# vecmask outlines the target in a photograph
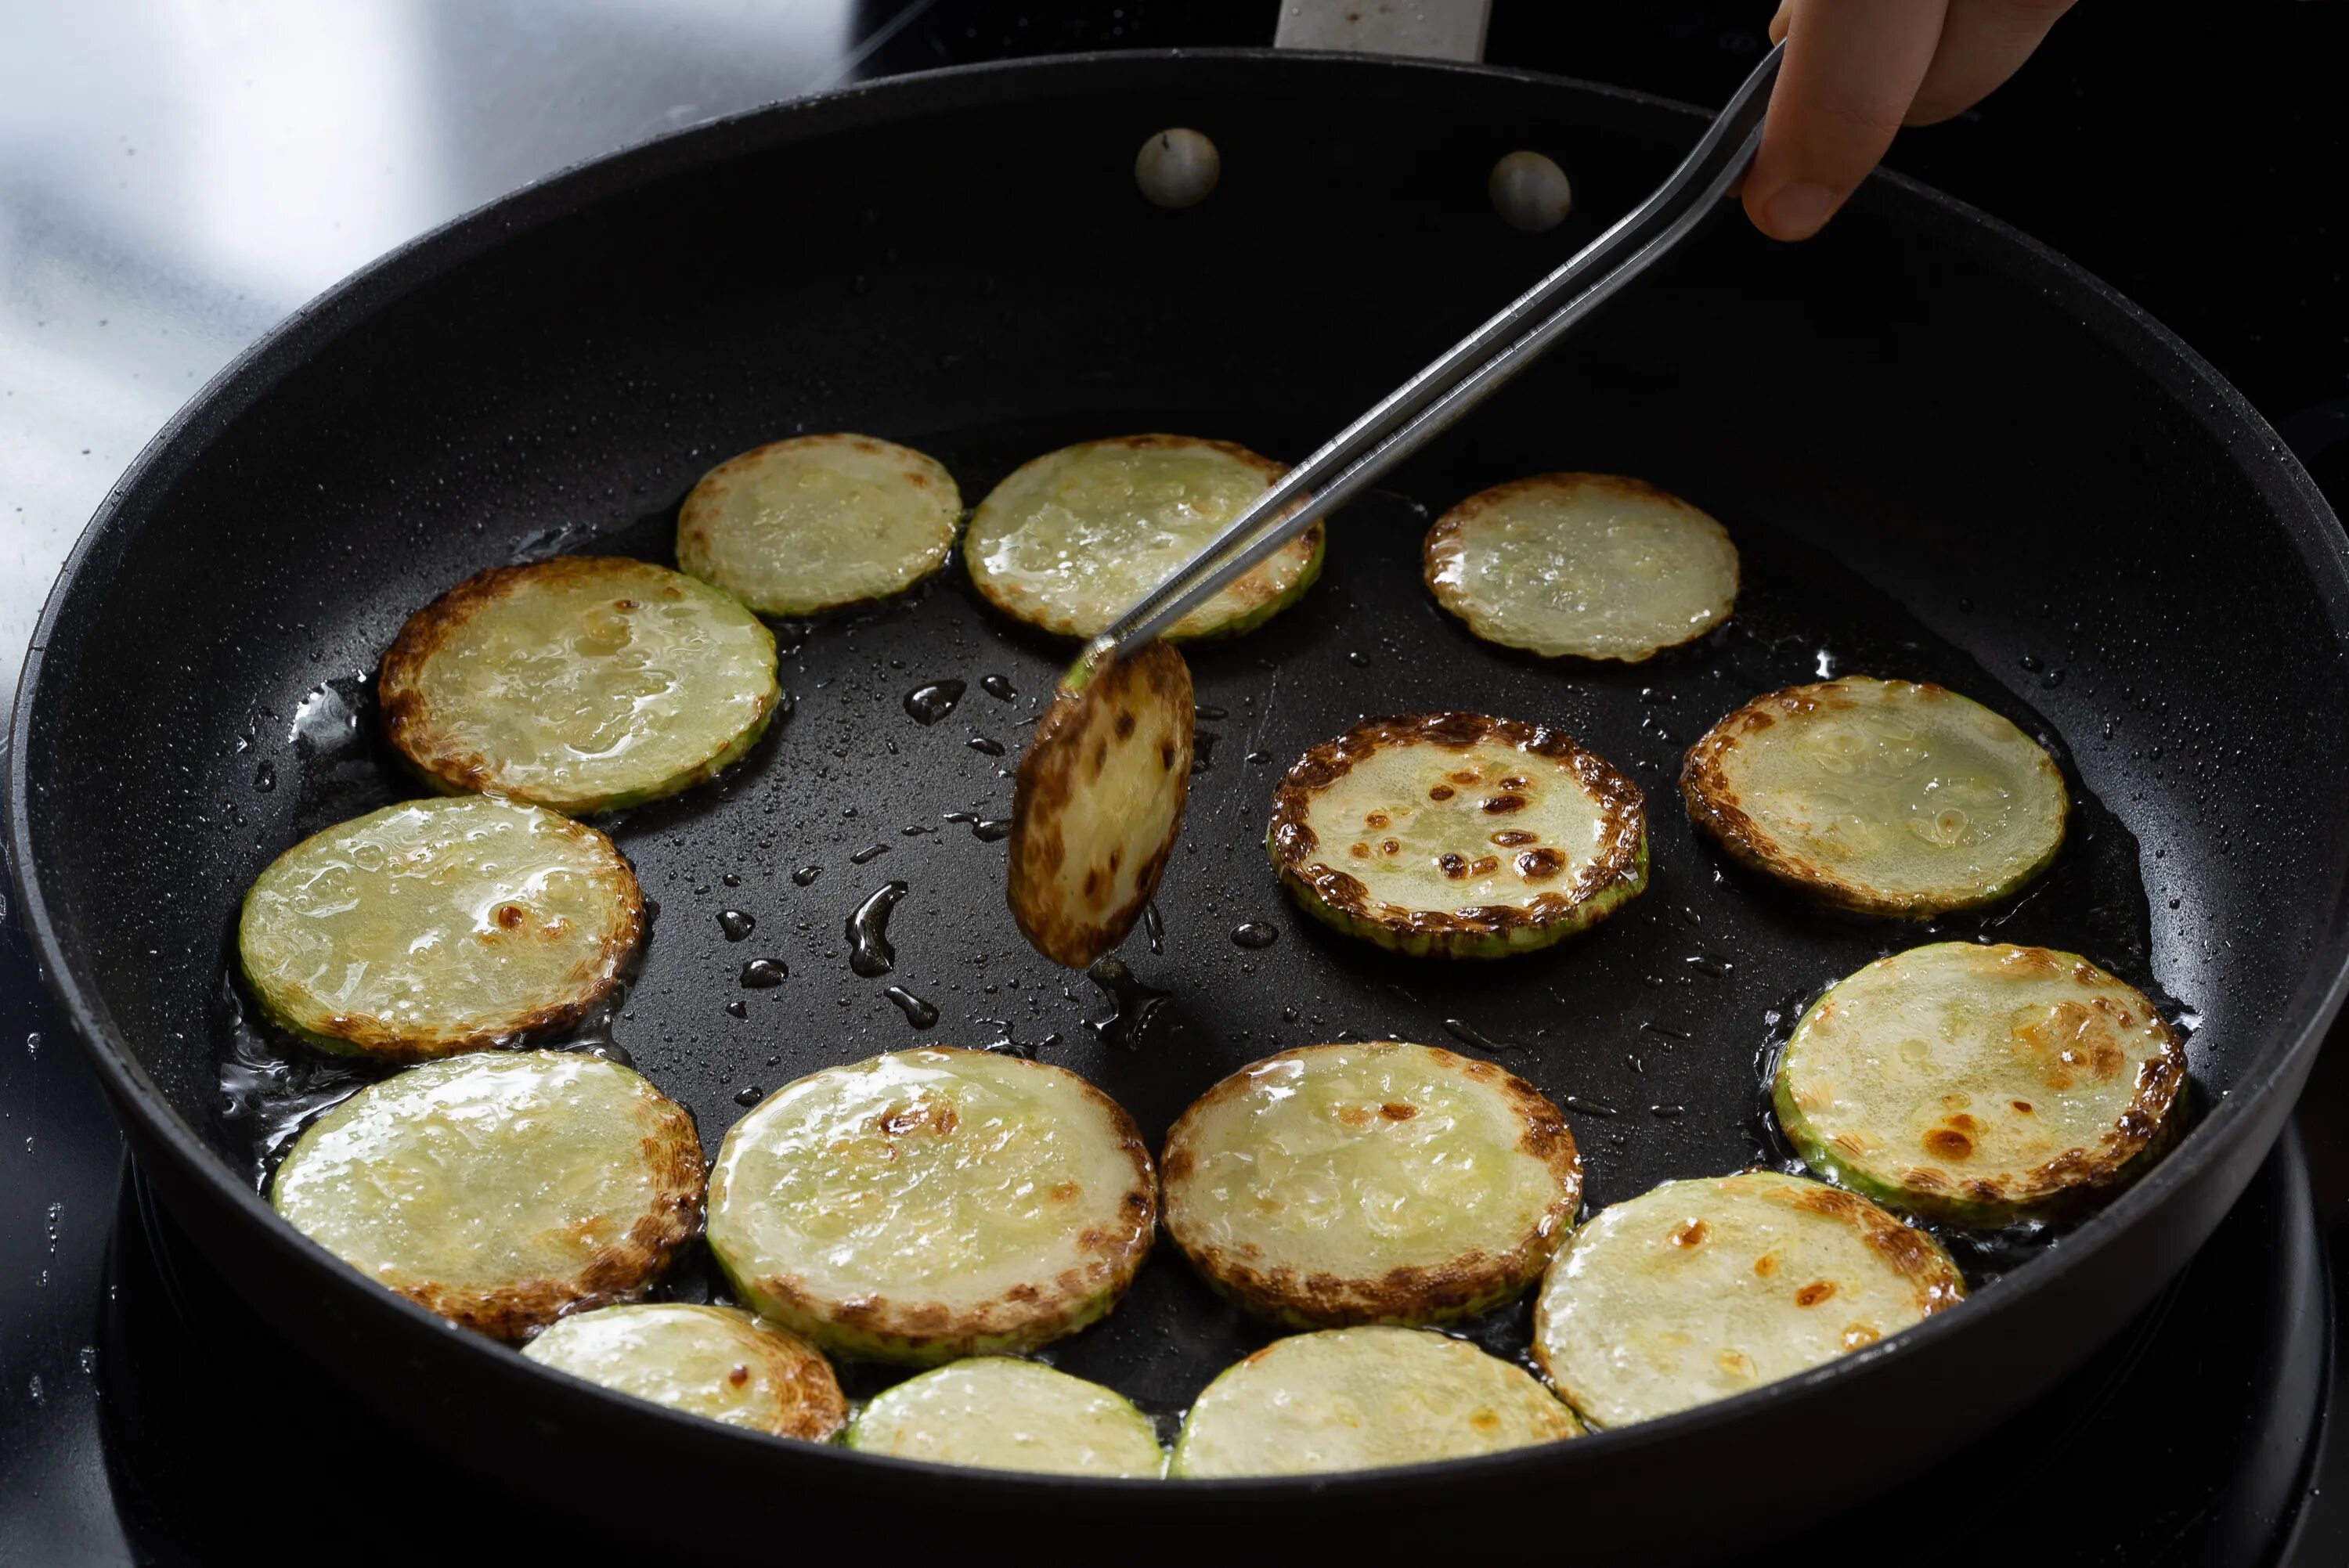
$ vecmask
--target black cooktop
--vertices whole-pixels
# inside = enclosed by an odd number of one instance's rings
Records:
[[[578,1496],[523,1502],[423,1456],[274,1343],[123,1165],[119,1139],[63,1026],[47,1007],[19,932],[0,924],[0,1563],[180,1563],[607,1554],[594,1517],[609,1505],[673,1508],[687,1556],[698,1508],[776,1506],[759,1499],[626,1500],[626,1477],[585,1475]],[[2014,85],[1953,124],[1902,137],[1890,162],[2035,234],[2119,285],[2212,360],[2279,426],[2342,511],[2349,511],[2349,339],[2336,185],[2348,115],[2335,73],[2349,44],[2349,6],[2269,0],[2197,7],[2087,0]],[[2349,1563],[2349,1443],[2326,1435],[2344,1380],[2328,1263],[2349,1259],[2349,1046],[2320,1062],[2300,1119],[2202,1254],[2128,1332],[2024,1416],[1901,1492],[1768,1555],[1788,1561],[1894,1542],[1915,1563],[2301,1564]],[[1121,5],[921,0],[795,7],[812,22],[760,92],[663,63],[729,47],[727,9],[622,4],[565,15],[508,1],[433,9],[426,55],[383,61],[442,91],[419,111],[442,117],[441,156],[489,160],[551,116],[590,125],[605,148],[768,97],[936,65],[1077,49],[1268,42],[1278,0],[1124,0]],[[1603,7],[1496,0],[1486,58],[1716,103],[1751,67],[1767,5],[1693,0]],[[298,5],[265,5],[226,45],[255,71],[287,70],[313,29]],[[43,222],[39,137],[13,137],[0,116],[0,220]],[[571,60],[573,94],[556,104],[500,93],[500,69],[562,81]],[[57,68],[105,71],[115,22],[54,35],[87,52]],[[0,576],[29,600],[56,558],[0,549]],[[0,407],[0,453],[20,461],[29,449]],[[139,288],[93,263],[92,299]],[[58,391],[0,368],[9,398]],[[1824,1456],[1853,1435],[1800,1434]]]

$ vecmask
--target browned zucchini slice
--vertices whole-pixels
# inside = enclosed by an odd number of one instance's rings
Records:
[[[1692,820],[1736,861],[1836,905],[1862,913],[1917,918],[1987,904],[2009,896],[2045,869],[2063,842],[2069,803],[2061,773],[2047,752],[2004,717],[1940,686],[1847,676],[1766,694],[1725,716],[1690,748],[1682,775],[1682,791]]]
[[[1286,889],[1307,912],[1347,934],[1408,954],[1459,958],[1495,958],[1547,945],[1598,923],[1645,888],[1647,851],[1642,794],[1625,776],[1557,729],[1477,714],[1439,713],[1371,719],[1306,752],[1278,788],[1267,846]]]
[[[681,570],[718,587],[762,614],[798,616],[896,593],[939,569],[947,561],[961,521],[961,497],[950,474],[934,459],[910,449],[862,435],[834,433],[777,440],[730,459],[707,473],[684,500],[678,520],[677,555]]]
[[[1702,635],[1729,617],[1739,586],[1739,555],[1723,527],[1702,510],[1640,480],[1603,474],[1572,472],[1540,475],[1495,487],[1459,503],[1436,521],[1424,542],[1424,576],[1439,603],[1485,641],[1545,655],[1637,662]]]
[[[1005,614],[1061,635],[1091,638],[1181,567],[1287,471],[1284,465],[1228,442],[1154,434],[1083,442],[1032,459],[999,483],[973,512],[965,552],[974,587]],[[1179,622],[1168,634],[1178,641],[1238,634],[1260,624],[1302,595],[1322,567],[1324,529],[1319,521]]]
[[[363,1274],[463,1326],[512,1341],[571,1311],[631,1298],[653,1280],[699,1222],[706,1169],[692,1117],[631,1069],[582,1053],[481,1052],[425,1063],[358,1091],[305,1130],[272,1181],[271,1203],[290,1223]]]
[[[2186,1079],[2185,1047],[2150,1002],[2132,987],[2075,954],[2026,946],[1943,942],[1881,958],[1831,987],[1801,1020],[1782,1057],[1773,1088],[1777,1116],[1789,1139],[1811,1167],[1889,1206],[1931,1219],[1992,1226],[2052,1213],[2111,1193],[2157,1159]]]
[[[1570,1226],[1582,1183],[1575,1142],[1557,1108],[1525,1081],[1494,1065],[1427,1046],[1383,1041],[1304,1047],[1255,1063],[1218,1083],[1185,1112],[1169,1132],[1162,1162],[1166,1230],[1205,1278],[1253,1313],[1295,1327],[1337,1327],[1361,1324],[1424,1325],[1454,1321],[1496,1306],[1535,1282]]]
[[[1757,1169],[1722,1178],[1672,1181],[1603,1211],[1575,1233],[1551,1264],[1536,1307],[1534,1354],[1554,1387],[1592,1428],[1618,1427],[1730,1397],[1866,1347],[1961,1301],[1965,1290],[1956,1265],[1934,1239],[1852,1193],[1802,1177]]]
[[[674,571],[623,557],[563,557],[480,573],[410,617],[381,662],[378,686],[386,734],[429,784],[446,792],[499,794],[575,815],[624,808],[677,792],[710,778],[745,754],[764,730],[779,702],[774,637],[754,615],[719,590]]]
[[[1083,659],[1063,679],[1018,767],[1009,856],[1008,901],[1020,929],[1040,953],[1060,964],[1081,969],[1116,947],[1130,933],[1160,883],[1185,809],[1193,749],[1193,688],[1189,670],[1179,653],[1161,640],[1122,660]]]

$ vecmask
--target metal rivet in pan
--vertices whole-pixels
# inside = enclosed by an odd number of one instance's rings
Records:
[[[1196,130],[1172,127],[1147,139],[1135,160],[1135,179],[1143,195],[1155,205],[1169,209],[1187,208],[1204,200],[1214,190],[1220,174],[1220,155],[1212,140]]]
[[[1572,203],[1570,181],[1557,163],[1539,152],[1521,150],[1506,154],[1495,163],[1488,179],[1488,195],[1496,214],[1512,228],[1529,232],[1546,232],[1557,226],[1570,213]]]

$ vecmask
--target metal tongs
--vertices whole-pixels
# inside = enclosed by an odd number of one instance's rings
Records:
[[[1138,602],[1086,648],[1081,665],[1096,668],[1103,657],[1123,657],[1147,644],[1309,526],[1359,495],[1552,346],[1565,333],[1692,232],[1744,174],[1758,146],[1769,96],[1785,49],[1773,46],[1678,168],[1644,202],[1292,469],[1182,568]]]

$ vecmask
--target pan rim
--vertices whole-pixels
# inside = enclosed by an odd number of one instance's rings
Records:
[[[1705,111],[1657,96],[1539,71],[1317,51],[1222,48],[1096,52],[994,62],[908,74],[743,110],[568,167],[471,209],[369,262],[296,309],[235,356],[158,430],[113,484],[70,549],[45,600],[26,655],[6,735],[6,851],[22,919],[45,980],[120,1113],[269,1241],[405,1319],[412,1331],[447,1337],[443,1320],[347,1271],[279,1217],[167,1101],[117,1029],[97,979],[75,960],[42,883],[30,803],[33,727],[53,634],[81,597],[96,592],[142,517],[210,444],[210,436],[350,327],[513,235],[679,173],[762,148],[845,130],[866,100],[958,88],[964,95],[920,112],[999,104],[1050,74],[1061,97],[1106,97],[1137,88],[1130,80],[1208,60],[1282,75],[1290,89],[1311,79],[1497,83],[1610,100],[1698,123]],[[2349,992],[2349,870],[2319,917],[2318,952],[2291,995],[2273,1047],[2156,1169],[2066,1237],[2062,1264],[2033,1262],[1961,1313],[1941,1314],[1872,1348],[1727,1399],[1569,1442],[1459,1460],[1323,1476],[1161,1483],[977,1470],[805,1445],[729,1427],[727,1439],[776,1445],[801,1462],[868,1469],[876,1463],[949,1490],[969,1485],[1008,1501],[1066,1500],[1071,1488],[1125,1500],[1211,1495],[1273,1501],[1310,1492],[1340,1496],[1562,1469],[1588,1443],[1612,1454],[1785,1414],[1822,1389],[1896,1356],[1920,1356],[1977,1321],[1983,1331],[2079,1264],[2119,1242],[2162,1203],[2235,1150],[2282,1082],[2301,1077]],[[2247,472],[2301,557],[2336,641],[2349,641],[2349,542],[2312,478],[2260,413],[2214,366],[2119,290],[2026,234],[1920,181],[1882,170],[1859,191],[1858,203],[2008,278],[2064,301],[2087,333],[2153,377]],[[712,1441],[708,1423],[589,1385],[547,1377],[546,1385]],[[464,1350],[473,1377],[494,1375],[502,1347],[482,1339]]]

